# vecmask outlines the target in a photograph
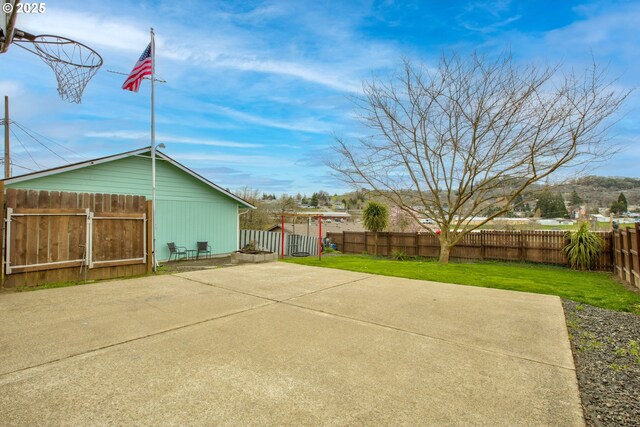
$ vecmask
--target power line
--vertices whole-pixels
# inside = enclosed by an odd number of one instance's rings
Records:
[[[14,166],[19,168],[24,169],[30,172],[36,172],[39,170],[29,168],[21,165],[14,162],[11,162],[11,166]]]
[[[37,172],[38,170],[30,168],[27,167],[15,162],[15,161],[12,160],[10,163],[11,166],[15,166],[19,168],[24,169],[31,172]],[[2,159],[0,159],[0,164],[4,164],[4,160]]]
[[[29,151],[26,147],[22,142],[13,129],[11,127],[10,131],[13,135],[14,137],[26,152],[34,163],[39,169],[42,169],[42,166],[37,163]]]
[[[28,159],[24,157],[22,153],[17,153],[13,152],[11,156],[10,164],[15,165],[23,169],[25,169],[32,172],[36,172],[40,170],[41,169],[34,169],[30,167],[24,166],[24,165],[29,163]]]
[[[24,125],[18,122],[12,120],[12,122],[22,129],[28,129],[33,133],[39,136],[44,139],[53,143],[75,155],[81,158],[82,159],[86,160],[87,158],[79,153],[65,146],[46,136],[39,133],[38,132],[28,128]]]
[[[70,164],[71,162],[64,158],[56,152],[43,143],[37,138],[31,134],[28,130],[19,124],[14,122],[18,127],[20,129],[24,132],[35,141],[47,150],[62,160]]]

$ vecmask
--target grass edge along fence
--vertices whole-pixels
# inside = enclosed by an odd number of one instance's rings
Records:
[[[567,265],[567,259],[563,249],[567,242],[566,231],[534,230],[481,230],[467,234],[452,250],[450,259],[469,260],[525,261],[535,263]],[[428,258],[438,258],[440,247],[438,237],[429,233],[411,233],[379,232],[376,255],[390,256],[396,251],[402,251],[408,256],[416,256]],[[330,232],[326,236],[336,245],[339,251],[349,254],[374,254],[376,235],[371,232],[351,232],[345,231],[340,233]],[[602,251],[595,261],[593,270],[610,271],[614,270],[613,245],[613,237],[611,232],[596,232],[603,240]]]

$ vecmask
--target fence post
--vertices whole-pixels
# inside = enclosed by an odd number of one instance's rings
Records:
[[[481,261],[484,261],[485,257],[485,251],[484,240],[485,230],[480,230],[480,257]]]
[[[147,239],[146,246],[147,244],[147,273],[150,274],[153,270],[153,258],[154,258],[152,253],[153,249],[153,214],[152,216],[153,209],[152,200],[147,200],[146,205],[147,227],[147,231],[146,235]]]

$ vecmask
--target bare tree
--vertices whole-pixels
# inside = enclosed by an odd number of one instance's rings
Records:
[[[282,194],[277,200],[271,207],[271,212],[274,217],[279,217],[288,213],[292,213],[296,211],[298,206],[296,200],[291,196],[287,194]]]
[[[341,179],[357,188],[367,188],[417,219],[420,214],[418,207],[440,227],[440,262],[447,263],[451,249],[468,233],[511,209],[517,197],[533,184],[542,181],[561,168],[583,166],[589,161],[605,159],[611,152],[606,143],[606,131],[629,93],[619,93],[606,78],[605,73],[594,64],[583,74],[561,74],[558,67],[517,67],[509,55],[490,61],[476,54],[464,59],[455,53],[442,56],[437,68],[431,69],[405,61],[401,70],[388,82],[377,80],[364,83],[364,95],[355,99],[361,120],[374,133],[353,143],[337,138],[335,146],[339,159],[329,164]],[[490,206],[495,207],[485,219],[471,223],[471,219]]]
[[[241,198],[247,201],[256,207],[256,209],[248,209],[240,213],[240,228],[244,229],[263,230],[274,224],[269,210],[261,196],[259,190],[244,187],[237,192]]]

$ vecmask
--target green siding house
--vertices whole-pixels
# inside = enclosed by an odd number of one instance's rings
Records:
[[[238,249],[239,237],[239,210],[255,207],[237,196],[221,188],[162,153],[156,150],[156,176],[157,260],[168,260],[169,253],[166,243],[171,242],[194,250],[198,241],[208,241],[213,254],[229,253]],[[123,194],[128,195],[143,195],[151,200],[152,186],[150,147],[106,157],[5,179],[5,188],[74,192]]]

